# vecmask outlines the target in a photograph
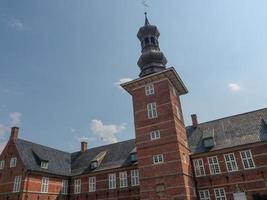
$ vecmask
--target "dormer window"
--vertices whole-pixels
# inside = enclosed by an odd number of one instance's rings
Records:
[[[137,153],[132,153],[131,156],[131,162],[136,162],[137,160]]]
[[[98,166],[98,162],[97,161],[93,161],[92,163],[91,161],[90,167],[92,170],[97,168]]]
[[[207,138],[203,139],[203,144],[205,148],[210,148],[214,147],[214,138],[212,137]]]
[[[44,169],[48,169],[48,162],[46,161],[41,161],[41,168]]]

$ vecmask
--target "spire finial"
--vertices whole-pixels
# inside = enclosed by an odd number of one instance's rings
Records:
[[[144,23],[145,26],[150,25],[150,24],[147,17],[147,12],[143,13],[145,14],[145,25]]]

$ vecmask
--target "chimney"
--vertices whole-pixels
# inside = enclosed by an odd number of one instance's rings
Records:
[[[193,128],[197,128],[198,124],[197,114],[196,116],[196,114],[192,114],[191,116],[192,122],[192,126]]]
[[[19,131],[19,127],[12,127],[11,129],[10,140],[15,141],[17,140]]]
[[[84,141],[82,141],[81,144],[81,152],[85,152],[88,148],[88,143]]]

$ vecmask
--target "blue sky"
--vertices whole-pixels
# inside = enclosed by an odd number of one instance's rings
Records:
[[[44,1],[28,0],[1,0],[0,5],[0,146],[4,145],[9,136],[9,127],[15,125],[20,126],[20,137],[32,141],[68,151],[79,150],[79,140],[88,139],[90,148],[112,142],[134,138],[134,130],[131,97],[116,85],[121,80],[138,78],[139,70],[136,63],[140,54],[140,46],[136,34],[139,28],[144,22],[142,0],[115,0],[111,1],[101,0],[82,0],[78,1],[68,0],[48,0]],[[190,125],[190,113],[197,113],[200,122],[267,107],[266,77],[267,71],[267,0],[226,0],[222,1],[206,0],[152,0],[149,1],[148,16],[151,23],[157,25],[161,33],[159,41],[161,48],[168,60],[168,66],[174,66],[187,86],[190,93],[182,97],[183,109],[186,124]]]

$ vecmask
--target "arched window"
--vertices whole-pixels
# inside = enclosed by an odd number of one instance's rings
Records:
[[[155,42],[155,38],[153,37],[150,38],[152,44],[157,44]]]
[[[149,38],[147,36],[145,39],[145,44],[149,44]]]

